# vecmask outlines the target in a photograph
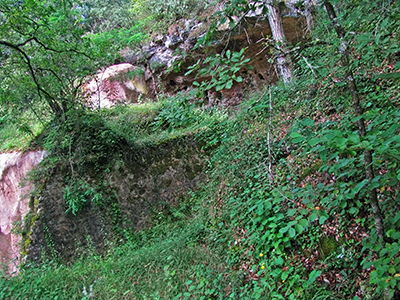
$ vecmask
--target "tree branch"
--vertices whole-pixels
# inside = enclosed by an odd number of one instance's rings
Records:
[[[85,53],[79,51],[75,49],[72,49],[60,50],[50,47],[46,45],[42,42],[36,37],[30,37],[25,41],[15,46],[22,47],[29,43],[33,41],[40,45],[43,49],[57,53],[59,53],[72,52],[77,54],[82,55],[90,59],[92,59],[92,57],[91,57]]]
[[[60,110],[59,106],[58,106],[55,98],[51,95],[44,89],[41,86],[35,72],[33,65],[32,65],[30,57],[26,54],[26,52],[21,49],[22,48],[17,45],[13,44],[9,42],[0,40],[0,45],[2,45],[12,49],[16,51],[23,57],[28,68],[30,74],[35,85],[36,86],[39,97],[42,98],[42,93],[46,96],[45,98],[51,108],[56,114],[60,114]]]

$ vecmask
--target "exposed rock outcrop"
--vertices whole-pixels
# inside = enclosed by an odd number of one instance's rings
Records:
[[[273,43],[271,43],[271,30],[263,7],[256,7],[254,11],[249,11],[246,16],[232,18],[233,23],[227,22],[217,27],[211,44],[196,47],[196,43],[205,36],[210,29],[210,24],[205,20],[201,21],[181,19],[171,26],[165,36],[160,35],[155,37],[139,50],[125,49],[120,52],[124,63],[112,66],[98,73],[85,87],[91,106],[95,108],[107,108],[119,103],[135,103],[143,99],[153,99],[160,91],[171,95],[193,88],[193,81],[202,81],[210,78],[196,78],[196,74],[186,75],[188,67],[200,61],[213,54],[221,54],[227,50],[236,51],[246,48],[245,56],[251,60],[239,75],[245,79],[243,83],[235,83],[232,88],[220,91],[210,90],[207,98],[209,105],[235,105],[242,100],[244,87],[251,90],[275,82],[277,78],[275,67],[269,62],[273,52]],[[294,43],[304,38],[308,21],[306,14],[296,7],[296,0],[289,1],[283,20],[283,26],[286,37],[289,43]]]
[[[29,200],[27,196],[33,186],[28,182],[24,182],[27,173],[33,169],[37,164],[41,162],[45,155],[45,151],[30,151],[24,153],[20,152],[8,153],[4,153],[0,154],[0,261],[8,273],[12,274],[16,272],[20,261],[20,248],[21,236],[16,231],[18,227],[21,227],[24,219],[29,210]]]
[[[277,78],[274,66],[267,61],[271,56],[271,30],[267,18],[255,15],[242,18],[232,30],[229,26],[221,27],[215,34],[215,42],[210,45],[198,48],[195,47],[197,41],[204,36],[209,28],[207,24],[194,22],[189,20],[179,22],[171,27],[168,35],[154,39],[150,44],[142,48],[140,53],[134,56],[125,56],[126,60],[132,59],[130,63],[142,66],[146,71],[146,79],[150,90],[156,95],[158,91],[153,88],[157,87],[164,92],[171,94],[190,89],[195,81],[207,80],[207,78],[196,78],[196,74],[186,75],[189,66],[195,64],[197,60],[203,60],[211,54],[222,53],[228,49],[232,51],[239,51],[246,47],[245,57],[251,60],[239,75],[246,80],[242,83],[237,83],[231,89],[218,92],[210,90],[209,100],[216,98],[224,105],[235,105],[241,101],[244,87],[251,90],[275,82]],[[291,15],[283,18],[283,25],[286,36],[290,43],[294,43],[304,38],[305,19]]]
[[[94,108],[109,108],[117,104],[130,103],[136,103],[141,95],[149,95],[149,90],[144,78],[144,72],[143,70],[128,63],[123,63],[121,64],[113,65],[99,71],[84,87],[84,91],[90,106]]]
[[[161,72],[158,76],[165,91],[172,94],[191,88],[194,81],[200,81],[209,79],[207,78],[198,78],[194,75],[185,75],[189,66],[193,65],[198,59],[203,60],[209,55],[215,53],[222,53],[228,49],[231,51],[239,51],[246,47],[245,57],[250,59],[250,62],[236,75],[244,77],[244,82],[234,84],[231,89],[226,89],[219,92],[213,90],[209,91],[208,97],[208,101],[213,101],[212,105],[237,105],[242,99],[244,89],[253,90],[272,83],[276,82],[278,78],[273,64],[268,61],[272,56],[271,30],[268,21],[263,17],[256,16],[243,18],[236,26],[233,30],[228,29],[220,31],[216,33],[218,41],[209,46],[198,49],[191,48],[186,56],[180,62],[179,70],[172,70]],[[304,38],[304,19],[298,17],[288,16],[283,19],[283,25],[286,37],[290,43],[294,43]],[[186,48],[186,45],[182,42],[181,46]],[[179,61],[178,57],[175,61]]]

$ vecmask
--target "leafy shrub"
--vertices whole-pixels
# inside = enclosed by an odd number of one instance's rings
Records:
[[[193,65],[189,67],[189,71],[185,74],[186,76],[196,71],[196,77],[210,77],[209,79],[198,82],[194,82],[194,85],[198,87],[201,91],[205,91],[213,89],[217,91],[224,89],[231,89],[235,81],[238,83],[243,82],[243,78],[237,74],[245,68],[247,63],[250,62],[250,58],[245,58],[244,54],[247,48],[244,48],[238,52],[231,52],[229,49],[224,55],[220,54],[217,54],[207,57],[204,61],[200,59]]]
[[[396,277],[400,269],[400,260],[397,253],[400,236],[394,232],[399,225],[399,215],[395,208],[399,201],[395,191],[399,185],[400,179],[399,165],[400,149],[399,143],[400,121],[398,111],[388,108],[384,111],[380,109],[372,110],[364,115],[369,124],[367,135],[363,138],[352,128],[357,119],[346,116],[340,121],[323,123],[317,126],[310,120],[302,120],[300,126],[291,135],[293,142],[300,146],[301,152],[297,155],[312,157],[320,162],[319,166],[316,171],[322,174],[328,174],[333,178],[329,184],[320,183],[313,187],[298,189],[298,196],[313,195],[307,200],[302,200],[305,205],[321,205],[327,213],[327,218],[340,216],[340,221],[344,229],[350,226],[350,222],[355,219],[357,223],[363,224],[370,233],[370,237],[363,240],[363,255],[358,256],[357,266],[367,269],[374,265],[376,269],[371,272],[370,283],[376,286],[375,296],[388,292],[393,296],[399,286]],[[371,217],[372,213],[371,208],[367,200],[372,190],[379,190],[378,195],[382,209],[385,213],[384,220],[388,242],[384,244],[379,243],[374,223]],[[367,149],[374,150],[374,168],[378,172],[372,180],[365,179],[364,162],[364,154]]]
[[[182,93],[174,97],[172,97],[167,100],[162,101],[162,105],[160,110],[153,123],[154,128],[173,129],[180,128],[195,124],[200,118],[201,112],[196,109],[196,105],[191,102],[191,95]]]
[[[58,121],[49,125],[49,128],[45,135],[43,142],[43,147],[51,153],[64,159],[66,165],[69,165],[72,173],[76,171],[81,174],[86,174],[92,171],[98,171],[106,169],[112,160],[113,155],[118,155],[127,144],[123,137],[120,136],[106,126],[104,121],[101,116],[95,113],[82,110],[74,110],[69,113],[65,121]]]
[[[109,60],[114,59],[118,56],[118,51],[126,47],[135,48],[148,39],[148,35],[145,31],[143,21],[127,28],[121,28],[111,29],[108,31],[101,32],[89,34],[85,37],[92,42],[94,50],[96,51],[97,55],[107,55]]]
[[[18,150],[22,150],[28,148],[32,144],[36,137],[40,134],[43,129],[45,121],[39,119],[30,111],[25,111],[17,110],[12,112],[0,112],[0,151]]]
[[[81,21],[82,26],[84,26],[87,31],[92,33],[107,32],[120,28],[129,28],[135,21],[134,15],[130,12],[131,0],[117,0],[113,1],[95,0],[86,0],[84,1],[79,1],[80,3],[75,6],[76,11],[83,17]]]
[[[97,191],[84,180],[79,180],[71,183],[71,185],[67,185],[64,189],[64,198],[67,208],[66,212],[75,215],[88,204],[92,203],[96,205],[101,205],[103,200],[103,195]]]
[[[101,111],[102,118],[104,119],[105,125],[108,128],[116,134],[124,138],[132,145],[139,139],[151,134],[152,130],[151,125],[157,115],[161,105],[158,101],[153,103],[145,103],[140,105],[126,106],[119,106]]]
[[[102,205],[106,199],[110,199],[110,189],[103,185],[104,174],[109,172],[115,161],[119,159],[128,145],[128,142],[121,136],[106,126],[106,124],[101,115],[91,112],[78,110],[69,112],[64,121],[59,120],[49,125],[42,139],[41,143],[45,149],[49,152],[49,156],[46,160],[47,164],[53,168],[58,168],[60,173],[63,175],[65,187],[63,196],[66,204],[66,212],[76,215],[83,208],[91,203],[97,205]],[[38,170],[36,178],[39,181],[53,173],[46,171],[46,164],[42,167],[43,171]]]
[[[196,14],[200,10],[206,8],[216,1],[210,0],[168,0],[164,1],[150,0],[134,0],[133,9],[134,12],[139,15],[144,13],[151,16],[157,20],[163,20],[169,22],[181,18]]]

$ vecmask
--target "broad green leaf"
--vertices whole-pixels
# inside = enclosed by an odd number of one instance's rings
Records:
[[[234,80],[239,83],[243,82],[243,78],[240,76],[239,76]]]
[[[226,83],[225,88],[227,89],[231,89],[233,85],[233,80],[230,80]]]
[[[318,270],[313,270],[310,274],[306,284],[309,286],[314,283],[317,278],[322,274],[322,271]]]
[[[367,179],[365,179],[357,184],[356,185],[353,190],[353,191],[355,194],[359,193],[362,188],[368,184],[369,180]]]

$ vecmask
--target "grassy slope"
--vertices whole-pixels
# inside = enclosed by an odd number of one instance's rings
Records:
[[[124,245],[110,247],[110,253],[103,258],[89,250],[87,255],[69,266],[62,266],[56,257],[48,258],[48,262],[38,267],[28,267],[23,269],[20,276],[11,280],[0,280],[0,299],[6,298],[19,299],[26,297],[30,299],[81,299],[85,294],[84,290],[90,291],[93,287],[95,297],[99,299],[131,299],[136,297],[152,299],[160,297],[168,299],[185,289],[184,283],[203,266],[209,266],[210,272],[217,274],[217,270],[222,268],[221,262],[215,253],[210,252],[206,245],[199,242],[204,234],[204,226],[206,222],[201,214],[191,215],[193,209],[188,207],[193,199],[189,198],[185,203],[168,217],[161,215],[154,220],[155,227],[140,233],[127,233],[126,237],[127,241]],[[108,128],[132,143],[157,144],[186,135],[192,135],[205,129],[209,124],[216,123],[225,118],[223,113],[201,113],[194,122],[185,126],[172,127],[167,124],[156,123],[155,119],[164,103],[148,103],[141,105],[124,106],[98,112]],[[169,119],[170,124],[175,119]],[[44,134],[54,134],[50,131]],[[178,108],[184,110],[184,106]]]
[[[45,123],[42,123],[34,116],[30,113],[26,112],[20,116],[16,119],[4,119],[0,124],[0,152],[21,150],[25,150],[31,146],[31,142],[41,133],[45,126]]]
[[[164,231],[165,235],[162,239],[154,239],[140,243],[136,241],[131,241],[122,246],[114,248],[105,258],[94,255],[80,259],[71,266],[66,266],[49,264],[36,269],[31,269],[23,272],[20,277],[7,282],[1,281],[0,298],[22,299],[26,297],[30,299],[82,299],[85,295],[84,289],[89,292],[93,289],[93,294],[96,299],[155,299],[159,298],[170,299],[180,291],[185,289],[184,284],[195,273],[197,268],[204,266],[216,269],[220,263],[217,257],[208,251],[206,247],[196,244],[196,237],[202,229],[202,223],[197,223],[187,226],[183,223],[177,225],[152,229],[159,234]]]
[[[297,149],[286,134],[297,119],[304,119],[315,103],[329,108],[331,99],[324,99],[324,95],[306,103],[299,101],[307,90],[307,85],[283,89],[279,87],[253,96],[243,104],[240,110],[228,118],[223,112],[200,111],[192,106],[180,104],[171,109],[171,103],[120,108],[99,112],[109,128],[129,140],[146,143],[159,143],[183,134],[195,134],[212,153],[209,172],[210,181],[196,193],[187,196],[180,207],[154,215],[154,227],[139,233],[127,233],[125,245],[112,245],[108,254],[101,257],[92,252],[67,267],[53,258],[41,266],[24,268],[18,278],[0,280],[0,298],[21,299],[82,299],[91,295],[97,299],[252,299],[259,297],[265,299],[317,299],[348,298],[356,293],[360,286],[369,286],[360,263],[366,257],[361,253],[360,242],[356,240],[341,240],[338,244],[326,231],[328,227],[346,233],[352,222],[365,222],[361,234],[372,225],[368,217],[357,220],[344,214],[340,225],[334,222],[338,216],[335,207],[320,210],[322,198],[317,192],[299,188],[305,180],[320,180],[315,163],[302,155],[303,149]],[[340,276],[334,274],[341,274],[343,280],[327,285],[320,281],[316,284],[317,277]],[[268,159],[274,159],[275,185],[271,185],[268,176]],[[273,134],[272,154],[268,152],[268,132]],[[311,194],[316,193],[312,205],[301,206]],[[275,104],[272,116],[267,109],[272,98]],[[342,261],[335,259],[344,249],[346,259]],[[185,115],[191,122],[182,125],[180,115]],[[334,118],[328,111],[323,118]],[[286,149],[292,149],[292,155],[285,154]],[[315,248],[321,253],[315,257]],[[292,97],[292,103],[287,102],[288,97]],[[288,227],[293,221],[297,226]],[[321,118],[321,110],[315,119]],[[312,264],[306,268],[308,260]]]

